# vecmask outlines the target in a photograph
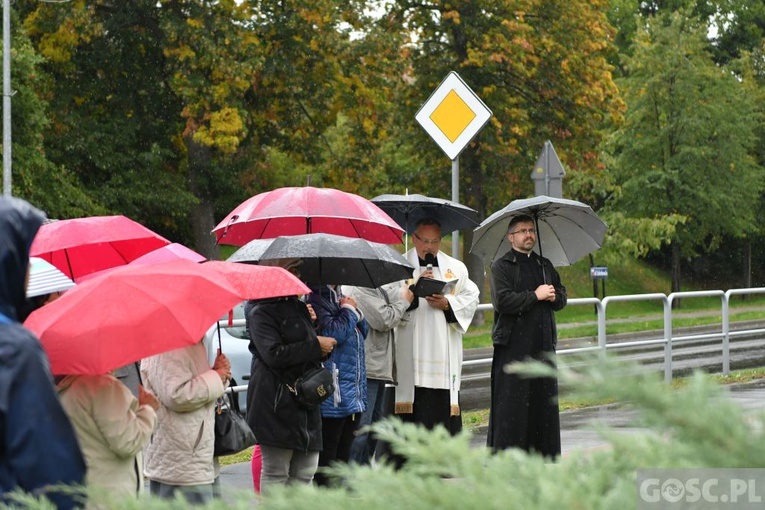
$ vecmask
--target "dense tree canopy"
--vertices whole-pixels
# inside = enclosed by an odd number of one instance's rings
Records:
[[[755,133],[759,121],[748,86],[729,71],[716,65],[707,49],[706,27],[692,18],[675,13],[646,19],[634,42],[632,55],[626,59],[627,76],[619,82],[629,107],[624,127],[616,133],[614,172],[620,189],[615,208],[636,217],[653,218],[681,215],[687,220],[679,226],[672,240],[673,256],[673,290],[680,290],[679,265],[681,255],[692,256],[717,247],[723,235],[742,236],[754,229],[754,216],[763,181],[762,171],[750,154],[756,140]]]
[[[214,257],[216,249],[208,232],[221,217],[248,196],[281,186],[310,184],[335,187],[367,196],[408,191],[451,197],[450,162],[414,119],[417,110],[450,71],[456,71],[493,111],[493,117],[460,156],[461,201],[487,215],[513,199],[532,195],[531,171],[546,139],[552,141],[565,166],[564,196],[586,201],[608,218],[614,252],[643,255],[671,238],[680,253],[692,257],[728,237],[756,235],[760,185],[757,171],[765,153],[762,118],[765,9],[759,0],[682,0],[642,2],[635,0],[406,0],[384,3],[367,0],[132,0],[117,2],[76,0],[60,5],[18,0],[14,36],[14,190],[59,217],[106,213],[123,213],[168,236]],[[735,214],[726,212],[737,194]]]
[[[396,1],[391,10],[414,35],[411,45],[412,84],[402,104],[412,119],[406,124],[412,145],[420,152],[430,147],[422,159],[422,175],[402,176],[411,186],[426,186],[425,191],[448,197],[450,164],[413,120],[414,113],[450,70],[456,71],[493,112],[493,118],[461,157],[462,201],[478,209],[484,215],[506,204],[510,199],[531,195],[533,188],[529,177],[545,140],[551,140],[571,170],[567,192],[575,197],[586,191],[581,174],[599,172],[595,156],[604,125],[620,117],[622,105],[605,58],[611,47],[614,32],[606,20],[607,2],[574,2],[551,0],[498,1],[465,0],[461,1]]]

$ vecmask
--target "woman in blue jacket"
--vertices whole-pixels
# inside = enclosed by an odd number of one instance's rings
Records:
[[[337,343],[325,365],[335,376],[335,394],[323,402],[321,407],[323,448],[319,457],[319,468],[328,466],[334,462],[348,462],[350,458],[350,450],[358,423],[358,417],[366,408],[367,389],[365,364],[364,341],[368,331],[368,325],[361,312],[357,309],[355,299],[341,295],[338,288],[332,284],[312,287],[312,293],[308,295],[308,302],[315,310],[318,323],[317,330],[318,334],[335,338]],[[319,470],[316,475],[315,480],[318,485],[328,485],[328,478]]]

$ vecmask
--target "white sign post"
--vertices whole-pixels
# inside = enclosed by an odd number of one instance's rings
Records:
[[[452,201],[459,203],[459,155],[473,138],[484,126],[492,116],[491,111],[459,76],[456,72],[451,71],[418,111],[415,118],[430,136],[452,161]],[[459,259],[459,232],[454,231],[452,241],[452,256]]]

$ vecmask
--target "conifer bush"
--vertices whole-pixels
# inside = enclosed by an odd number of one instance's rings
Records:
[[[616,360],[606,359],[596,363],[560,365],[558,372],[560,381],[583,397],[594,400],[615,399],[620,405],[636,410],[638,432],[627,433],[605,427],[600,431],[610,442],[610,447],[569,453],[555,462],[514,450],[493,454],[484,448],[471,447],[469,431],[451,438],[445,430],[429,431],[392,419],[376,424],[372,430],[408,459],[400,470],[382,462],[370,467],[342,465],[330,470],[339,485],[335,488],[289,486],[258,501],[258,507],[267,510],[292,510],[300,508],[393,510],[491,508],[532,510],[567,509],[629,509],[637,506],[636,470],[651,468],[706,468],[762,467],[765,462],[764,413],[745,410],[730,399],[724,387],[701,374],[694,375],[686,386],[674,389],[654,374],[647,374]],[[109,508],[150,510],[188,507],[180,501],[169,502],[146,498],[136,501],[110,501],[99,494],[98,502]],[[227,494],[225,501],[213,503],[205,508],[252,508],[254,495],[248,491],[241,494]],[[521,367],[521,372],[538,375],[550,369],[540,364]],[[24,496],[24,505],[29,508],[50,508],[28,496]]]

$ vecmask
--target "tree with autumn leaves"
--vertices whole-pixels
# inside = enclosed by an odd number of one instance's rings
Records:
[[[553,139],[574,171],[598,172],[595,155],[604,119],[620,116],[621,106],[605,60],[613,30],[605,22],[605,3],[589,3],[581,9],[564,2],[398,2],[383,13],[368,10],[371,3],[324,0],[320,2],[208,2],[176,0],[111,3],[76,0],[55,11],[35,2],[21,2],[19,9],[30,37],[46,61],[42,68],[51,79],[51,137],[46,137],[46,153],[51,160],[64,164],[105,208],[126,213],[161,231],[195,238],[199,248],[216,217],[245,197],[277,185],[301,185],[309,173],[314,184],[342,187],[368,196],[404,188],[448,197],[449,164],[412,120],[417,108],[449,70],[458,71],[495,112],[491,123],[463,155],[463,201],[484,213],[530,191],[526,176],[545,139]]]
[[[37,155],[59,175],[47,182],[57,198],[46,203],[54,216],[116,212],[126,214],[171,238],[185,242],[210,255],[216,254],[209,231],[218,219],[246,197],[278,186],[310,184],[337,187],[369,197],[382,193],[417,192],[449,198],[451,164],[417,124],[413,116],[449,71],[456,71],[494,112],[491,120],[461,155],[461,201],[487,215],[511,200],[532,194],[531,170],[545,140],[552,140],[567,169],[564,194],[587,202],[606,216],[615,234],[615,251],[641,255],[673,237],[681,216],[648,216],[622,199],[628,174],[627,147],[616,140],[633,95],[624,100],[613,78],[640,80],[618,55],[634,55],[635,15],[649,16],[653,4],[626,0],[575,2],[560,0],[402,0],[385,4],[363,0],[223,1],[178,0],[113,2],[76,0],[56,7],[31,0],[15,3],[24,37],[28,37],[32,82],[24,83],[41,102],[26,112],[30,121],[39,112]],[[28,178],[20,180],[20,194],[39,197],[38,186]],[[757,38],[742,28],[725,41]],[[669,3],[660,2],[653,10],[672,9]],[[714,2],[706,2],[697,10],[707,12]],[[641,90],[623,81],[623,90]],[[45,175],[24,169],[21,175]]]

